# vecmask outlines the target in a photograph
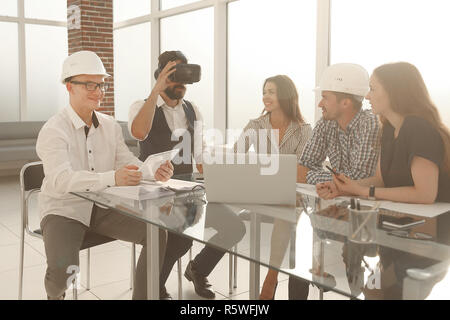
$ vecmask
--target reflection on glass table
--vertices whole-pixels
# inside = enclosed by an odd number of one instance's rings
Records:
[[[149,228],[161,228],[227,252],[250,262],[250,299],[259,298],[259,265],[266,266],[290,276],[290,296],[295,297],[296,284],[300,283],[299,287],[312,284],[321,290],[321,295],[330,290],[350,298],[367,299],[400,299],[409,297],[403,290],[410,285],[411,270],[427,270],[450,260],[448,228],[449,224],[449,212],[434,218],[424,218],[383,209],[379,209],[376,218],[376,224],[369,230],[374,236],[371,242],[355,241],[350,235],[359,229],[349,226],[350,213],[348,201],[339,200],[325,201],[311,195],[297,193],[297,207],[253,204],[208,203],[208,195],[203,189],[189,192],[182,192],[156,199],[136,201],[104,193],[77,193],[76,195],[147,223]],[[427,287],[426,294],[420,295],[421,300],[433,294],[433,288],[444,279],[441,272],[439,277],[429,277],[422,282],[422,287]],[[230,231],[220,219],[224,216],[223,212],[227,212],[240,221],[237,228]],[[412,227],[401,232],[385,227],[384,221],[403,225],[412,223]],[[150,287],[155,285],[148,276]],[[237,241],[237,251],[232,249]],[[359,223],[360,230],[366,226]],[[413,223],[424,219],[423,223]],[[426,239],[419,235],[426,234]],[[445,298],[450,298],[449,292]]]

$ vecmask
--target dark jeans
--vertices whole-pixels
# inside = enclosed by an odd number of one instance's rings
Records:
[[[227,249],[231,248],[242,239],[245,234],[246,230],[244,225],[240,218],[232,211],[227,207],[221,204],[209,203],[206,209],[206,216],[205,227],[211,227],[218,232],[207,242]],[[172,232],[168,232],[167,246],[160,276],[160,285],[164,285],[176,261],[186,253],[192,245],[192,240],[188,238]],[[193,261],[197,273],[205,277],[209,275],[224,255],[226,251],[214,248],[213,246],[206,245]]]
[[[292,276],[289,277],[288,290],[288,296],[289,300],[305,300],[308,298],[309,290],[309,282],[299,278]]]

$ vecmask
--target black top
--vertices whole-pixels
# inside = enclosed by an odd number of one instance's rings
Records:
[[[191,154],[189,158],[191,161],[188,163],[174,164],[174,175],[193,173],[192,160],[194,137],[194,123],[196,120],[195,112],[191,103],[184,99],[183,107],[188,123],[188,128],[182,136],[178,140],[174,141],[171,140],[172,132],[169,127],[162,108],[158,107],[156,108],[151,130],[150,131],[147,138],[143,141],[140,141],[140,153],[139,160],[144,161],[150,155],[172,150],[176,146],[181,143],[186,135],[190,135],[191,147]],[[182,160],[183,158],[183,148],[179,155]]]
[[[386,187],[414,186],[411,170],[412,160],[414,156],[422,157],[435,163],[439,168],[439,176],[438,195],[436,201],[441,202],[450,202],[450,176],[444,172],[443,168],[444,160],[444,147],[442,139],[438,131],[431,126],[426,120],[413,116],[408,116],[405,119],[397,137],[394,137],[394,128],[390,123],[386,123],[383,127],[381,146],[381,156],[380,163],[383,180]]]

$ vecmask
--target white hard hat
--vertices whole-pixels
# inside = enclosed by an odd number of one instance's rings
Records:
[[[369,74],[363,67],[357,64],[347,63],[340,63],[329,66],[324,72],[320,81],[319,86],[314,90],[339,92],[351,94],[357,96],[363,97],[369,92]]]
[[[64,85],[66,79],[70,77],[83,74],[94,75],[102,75],[106,77],[109,77],[101,60],[95,52],[89,51],[81,51],[74,53],[65,59],[62,70],[61,81]]]

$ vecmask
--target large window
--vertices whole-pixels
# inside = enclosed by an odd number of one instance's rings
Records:
[[[114,0],[113,5],[113,20],[115,23],[140,17],[141,21],[137,24],[128,24],[123,27],[114,29],[114,83],[115,119],[122,121],[128,121],[128,114],[131,104],[136,101],[145,99],[149,96],[151,89],[151,24],[149,19],[142,20],[143,16],[150,14],[151,10],[151,0],[135,0],[131,6],[129,0]]]
[[[136,101],[145,99],[149,96],[151,89],[151,80],[152,74],[150,66],[150,22],[114,30],[114,84],[115,116],[117,120],[128,121],[128,112],[132,103]],[[130,39],[140,39],[137,41],[130,41]]]
[[[133,101],[147,97],[152,87],[153,75],[158,54],[166,50],[182,50],[191,62],[202,65],[202,81],[188,86],[186,97],[196,103],[203,115],[207,127],[242,129],[250,119],[259,117],[263,109],[262,88],[265,78],[282,73],[292,78],[299,92],[301,112],[311,125],[318,120],[315,115],[317,101],[313,89],[317,81],[316,76],[328,63],[353,62],[361,64],[371,73],[376,66],[393,61],[407,61],[416,65],[422,73],[431,95],[446,124],[450,126],[450,113],[447,106],[450,102],[450,88],[445,76],[450,67],[450,46],[445,39],[445,32],[450,29],[450,0],[345,0],[314,0],[304,1],[282,0],[111,0],[113,5],[114,41],[115,113],[118,120],[127,120],[129,107]],[[67,54],[67,35],[66,30],[67,0],[0,0],[0,34],[2,41],[0,88],[2,107],[0,122],[11,121],[44,120],[67,102],[67,94],[57,81],[63,57]]]
[[[67,29],[64,27],[58,27],[38,25],[26,25],[26,44],[27,52],[26,56],[27,98],[27,102],[26,117],[21,120],[32,121],[46,121],[60,109],[66,107],[68,103],[68,95],[65,87],[60,83],[61,70],[64,60],[68,56],[67,47]]]
[[[40,19],[51,20],[62,21],[66,20],[67,16],[67,1],[55,0],[38,0],[40,1],[32,0],[25,0],[25,17],[28,18]]]
[[[17,0],[3,0],[0,2],[2,2],[0,6],[0,15],[11,16],[17,16]]]
[[[389,62],[406,61],[416,65],[423,77],[433,99],[438,108],[445,123],[450,126],[450,83],[447,78],[450,67],[450,45],[445,39],[446,33],[450,28],[450,21],[447,16],[450,11],[450,2],[446,0],[398,0],[394,1],[386,0],[355,0],[339,1],[333,0],[331,9],[331,63],[346,62],[353,62],[361,64],[371,73],[377,66]]]
[[[2,41],[0,67],[1,72],[0,79],[0,99],[2,112],[0,112],[0,122],[23,121],[37,121],[46,120],[59,109],[67,105],[68,101],[64,86],[59,82],[62,64],[68,52],[68,46],[66,22],[67,16],[67,1],[53,0],[1,0],[0,5],[0,37]]]
[[[151,0],[113,0],[113,21],[118,22],[150,14],[151,10]]]
[[[197,1],[195,0],[162,0],[160,1],[161,5],[161,10],[164,10],[172,8],[177,7],[191,3]]]
[[[213,128],[214,105],[213,100],[214,68],[214,15],[213,8],[208,8],[175,16],[161,20],[161,52],[169,50],[180,50],[185,54],[189,62],[201,65],[202,69],[202,77],[199,83],[188,85],[185,98],[193,102],[199,109],[203,116],[206,128]]]
[[[1,72],[0,77],[0,99],[1,103],[0,122],[11,121],[19,121],[20,117],[20,107],[19,75],[19,65],[18,42],[18,28],[17,23],[0,22],[0,38],[2,42],[2,59],[0,59],[0,68]]]
[[[259,117],[264,107],[262,100],[262,93],[264,80],[269,77],[281,74],[288,75],[295,83],[299,92],[301,112],[310,124],[314,122],[315,96],[313,90],[315,82],[316,50],[316,9],[316,1],[266,0],[247,0],[228,3],[228,37],[229,41],[228,56],[228,128],[242,129],[250,119]]]

